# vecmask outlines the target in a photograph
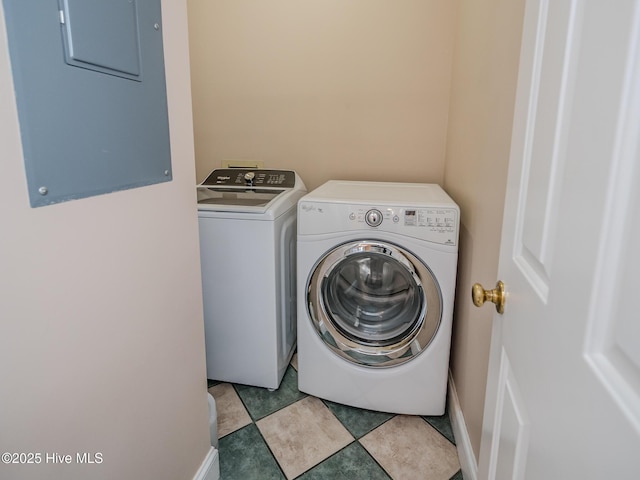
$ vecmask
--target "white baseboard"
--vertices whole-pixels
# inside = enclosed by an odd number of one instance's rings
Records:
[[[212,447],[211,447],[205,458],[202,463],[199,469],[193,478],[193,480],[219,480],[220,476],[220,470],[219,461],[218,450]]]
[[[453,379],[450,371],[449,373],[448,396],[448,406],[450,419],[455,439],[464,480],[477,480],[478,476],[478,467],[471,443]]]

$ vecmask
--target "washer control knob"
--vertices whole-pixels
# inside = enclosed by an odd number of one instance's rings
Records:
[[[382,223],[383,217],[382,213],[378,210],[376,209],[372,209],[366,212],[365,219],[366,223],[370,226],[375,227],[379,226]]]
[[[244,179],[248,185],[252,185],[254,181],[255,176],[255,172],[248,172],[244,174]]]

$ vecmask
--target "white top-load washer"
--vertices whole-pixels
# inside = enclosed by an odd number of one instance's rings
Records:
[[[336,402],[366,409],[417,415],[439,415],[444,414],[458,253],[459,208],[438,184],[330,181],[303,197],[298,204],[298,378],[301,391]]]
[[[294,350],[296,342],[296,293],[295,270],[296,238],[296,206],[298,199],[306,193],[304,183],[293,170],[246,169],[215,169],[197,188],[204,310],[207,375],[209,379],[231,382],[272,389],[278,388]]]

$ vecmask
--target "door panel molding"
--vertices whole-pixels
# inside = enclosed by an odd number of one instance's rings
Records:
[[[637,247],[640,243],[640,214],[637,187],[640,181],[640,171],[637,158],[640,153],[640,142],[638,135],[640,128],[640,75],[640,7],[636,7],[632,37],[625,67],[625,83],[619,103],[619,115],[618,136],[614,143],[611,175],[607,190],[602,232],[599,247],[595,279],[592,291],[584,354],[597,377],[625,413],[638,432],[640,432],[640,352],[633,345],[633,339],[640,338],[640,325],[637,321],[635,297],[638,274],[630,266],[640,264],[640,254]]]
[[[539,22],[533,47],[532,81],[529,92],[529,115],[526,120],[524,147],[524,160],[521,180],[515,244],[514,260],[539,296],[546,304],[549,291],[550,267],[553,257],[553,242],[558,221],[557,217],[561,180],[564,172],[565,154],[568,131],[567,116],[571,109],[576,60],[579,50],[576,25],[581,11],[576,0],[568,3],[543,0],[539,3]]]
[[[498,382],[498,395],[493,429],[494,433],[491,450],[489,470],[489,478],[524,478],[530,431],[530,424],[522,396],[516,379],[512,371],[507,353],[503,348],[500,358],[500,372]]]

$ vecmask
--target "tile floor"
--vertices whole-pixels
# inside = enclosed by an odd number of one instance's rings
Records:
[[[265,480],[269,479],[332,480],[389,480],[463,480],[448,415],[432,417],[397,415],[359,409],[325,401],[298,391],[297,385],[296,359],[295,355],[278,390],[271,393],[265,389],[236,384],[209,381],[209,391],[215,398],[217,407],[221,480]]]

